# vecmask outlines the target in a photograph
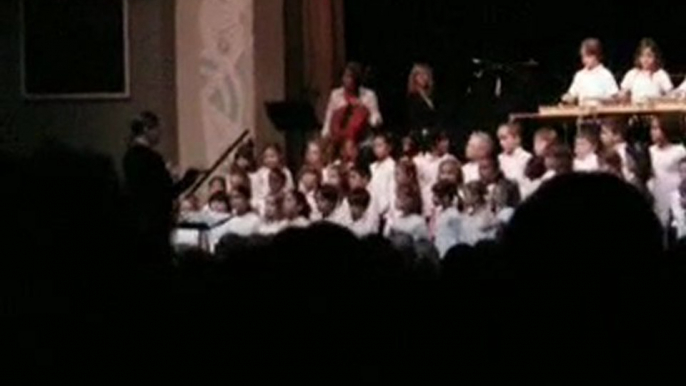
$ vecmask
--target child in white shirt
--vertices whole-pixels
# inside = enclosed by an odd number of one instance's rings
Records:
[[[299,173],[299,191],[305,195],[312,214],[313,219],[319,217],[316,200],[316,193],[319,189],[321,185],[321,173],[312,167],[304,166]]]
[[[470,137],[464,154],[469,162],[462,166],[462,171],[464,183],[467,183],[479,180],[479,162],[484,159],[491,157],[493,154],[494,144],[490,134],[483,132],[473,132]]]
[[[260,225],[260,218],[252,209],[250,205],[250,189],[244,186],[238,186],[233,189],[230,194],[231,199],[230,203],[234,216],[225,223],[210,231],[208,239],[211,250],[213,251],[217,244],[224,235],[231,234],[244,237],[248,237],[256,234]]]
[[[535,132],[533,140],[534,144],[534,155],[538,157],[544,157],[550,147],[554,145],[558,142],[558,135],[556,131],[552,128],[546,127],[542,127]]]
[[[334,186],[325,184],[319,190],[316,195],[317,201],[317,206],[320,216],[314,220],[327,222],[339,225],[345,227],[349,226],[349,212],[347,208],[347,204],[344,204],[341,198],[339,190]]]
[[[368,191],[364,188],[357,188],[352,190],[347,199],[350,215],[349,229],[357,236],[361,238],[371,235],[378,234],[379,230],[379,224],[378,219],[371,210],[371,197]]]
[[[317,170],[322,171],[326,168],[326,163],[324,157],[322,146],[320,141],[315,139],[308,142],[307,147],[305,153],[304,162],[304,166]]]
[[[524,180],[524,172],[527,164],[532,155],[521,147],[521,126],[517,124],[504,124],[499,127],[497,134],[500,144],[503,151],[498,157],[500,168],[506,178],[519,184]]]
[[[618,94],[619,90],[615,79],[611,72],[602,65],[602,46],[599,40],[591,38],[583,41],[581,46],[580,53],[584,68],[576,73],[572,84],[568,92],[562,98],[563,102],[568,103],[577,103],[581,105],[596,105],[610,100]]]
[[[462,231],[460,237],[460,244],[475,245],[480,241],[493,238],[493,230],[495,222],[495,217],[486,202],[486,188],[484,184],[479,181],[474,181],[465,185],[463,189],[463,200],[464,208],[462,216]]]
[[[306,198],[304,194],[295,190],[289,190],[284,194],[283,205],[283,214],[286,227],[303,228],[309,226],[310,208]]]
[[[439,182],[433,186],[433,198],[436,209],[431,222],[434,243],[438,251],[441,258],[454,246],[458,244],[462,230],[461,216],[455,204],[457,186],[448,182]]]
[[[269,195],[265,200],[264,212],[261,223],[257,232],[261,235],[268,236],[274,235],[284,230],[287,224],[283,217],[283,203],[284,199],[282,194]]]
[[[574,172],[593,172],[598,171],[599,167],[597,153],[596,155],[598,141],[595,135],[589,131],[581,130],[577,135],[575,139],[575,149],[574,147],[575,157],[573,165]]]
[[[630,98],[633,103],[640,103],[664,96],[670,93],[674,88],[671,80],[668,74],[662,67],[661,53],[656,43],[651,39],[642,39],[636,52],[635,61],[635,67],[626,74],[621,84],[622,97],[626,99]]]
[[[397,191],[396,205],[398,211],[398,215],[389,219],[383,234],[387,237],[397,234],[403,234],[411,236],[415,240],[430,240],[429,230],[425,219],[422,215],[421,200],[421,195],[418,190],[410,186],[400,186]]]
[[[451,159],[456,159],[449,153],[450,147],[450,140],[446,133],[438,133],[432,140],[432,147],[430,151],[420,156],[415,157],[415,163],[417,167],[419,183],[422,195],[424,213],[427,218],[433,213],[434,205],[432,189],[434,185],[438,182],[439,168],[442,163]]]
[[[395,162],[391,157],[391,152],[392,148],[390,138],[385,133],[380,133],[375,136],[373,143],[373,151],[377,161],[370,165],[371,179],[369,187],[373,201],[377,203],[379,214],[384,215],[389,211],[391,199],[394,194],[393,188],[395,168]]]
[[[211,195],[208,201],[207,209],[211,212],[217,213],[228,214],[231,212],[230,202],[230,198],[228,194],[222,191],[218,191]]]
[[[439,170],[438,175],[437,182],[448,182],[454,184],[459,191],[459,187],[463,184],[463,180],[462,169],[460,163],[457,159],[453,158],[443,161],[439,166]]]
[[[607,118],[602,120],[601,125],[601,132],[600,136],[603,147],[607,150],[613,150],[618,154],[622,161],[622,173],[625,179],[631,179],[631,176],[627,161],[627,152],[626,131],[626,123],[624,119],[620,118]]]
[[[655,207],[658,215],[663,224],[666,226],[668,221],[670,204],[672,193],[677,190],[681,181],[679,171],[681,162],[686,156],[686,148],[679,142],[681,135],[679,117],[671,119],[664,117],[659,120],[656,116],[651,123],[651,139],[653,144],[650,148],[650,152],[653,168],[653,179],[652,190],[655,201]]]
[[[272,170],[280,170],[285,175],[286,179],[285,187],[290,190],[294,185],[292,176],[290,172],[283,164],[283,153],[280,147],[276,144],[270,144],[264,150],[262,159],[263,161],[263,165],[256,173],[253,189],[253,196],[258,200],[262,200],[269,195],[269,172]]]

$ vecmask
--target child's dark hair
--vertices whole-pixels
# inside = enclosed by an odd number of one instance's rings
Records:
[[[577,139],[583,139],[587,141],[593,146],[596,148],[598,147],[600,142],[598,136],[597,131],[591,128],[587,128],[581,127],[577,133],[576,138]]]
[[[349,173],[356,173],[360,176],[367,179],[368,181],[371,177],[371,173],[369,167],[361,164],[362,163],[357,163],[350,169]]]
[[[472,181],[464,185],[463,189],[471,194],[478,199],[479,204],[486,204],[486,196],[488,192],[486,186],[483,182],[476,180],[477,181]]]
[[[374,139],[381,139],[390,147],[392,147],[392,139],[393,141],[391,134],[384,130],[379,130],[381,131],[377,131],[374,135]]]
[[[453,183],[446,181],[440,181],[433,185],[432,190],[433,194],[437,197],[443,198],[454,199],[457,193],[457,185]]]
[[[534,156],[529,159],[526,165],[524,173],[526,177],[530,180],[537,180],[541,178],[546,172],[545,161],[543,157],[538,156]]]
[[[563,145],[554,145],[548,149],[546,156],[555,159],[557,166],[555,171],[557,174],[568,173],[573,172],[573,156],[571,150],[567,146]]]
[[[251,173],[257,169],[257,163],[255,157],[255,147],[251,140],[238,148],[234,156],[234,161],[238,159],[243,159],[247,161],[249,165],[246,171]]]
[[[208,204],[211,204],[210,205],[215,202],[219,202],[225,204],[227,208],[230,208],[230,199],[227,193],[225,192],[215,192],[209,197]]]
[[[666,139],[669,143],[678,143],[684,137],[683,117],[679,115],[678,116],[666,115],[662,115],[653,117],[658,121],[660,128],[664,135]]]
[[[131,130],[131,135],[135,137],[139,136],[145,133],[147,130],[159,127],[160,121],[159,117],[154,113],[150,111],[142,111],[137,117],[133,119],[130,126]]]
[[[599,160],[602,165],[605,165],[615,172],[620,173],[623,169],[623,162],[621,157],[618,152],[610,149],[600,152]]]
[[[371,197],[369,193],[366,189],[362,188],[357,188],[352,190],[348,196],[348,202],[350,206],[361,207],[367,209],[369,206],[371,201]]]
[[[242,185],[238,185],[240,186],[232,187],[232,191],[239,194],[245,198],[249,200],[250,200],[252,195],[251,192],[251,188],[248,186]]]
[[[324,184],[319,190],[317,194],[323,199],[330,202],[338,203],[340,200],[340,193],[339,189],[335,186],[328,184]]]
[[[626,139],[627,135],[627,122],[625,118],[619,117],[609,117],[602,120],[601,127],[606,129],[615,135],[619,136],[623,139]]]
[[[285,172],[283,170],[279,169],[274,169],[269,171],[269,177],[270,179],[274,178],[276,179],[284,185],[285,185],[287,181],[287,177]]]
[[[311,174],[315,176],[317,180],[317,185],[320,185],[322,176],[321,177],[321,172],[317,169],[311,166],[307,165],[304,165],[300,170],[298,177],[299,181],[303,176],[307,174]]]
[[[301,208],[298,214],[303,217],[309,219],[311,214],[311,209],[307,200],[306,196],[301,192],[297,190],[293,189],[287,193],[290,194],[296,199],[297,205]]]
[[[409,209],[408,214],[413,214],[422,215],[422,200],[420,192],[417,188],[410,185],[401,185],[403,186],[398,186],[396,191],[397,199],[405,198],[410,200],[410,205]]]

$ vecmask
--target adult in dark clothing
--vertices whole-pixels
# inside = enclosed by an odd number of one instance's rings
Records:
[[[160,139],[159,119],[154,113],[144,112],[131,123],[131,140],[123,161],[124,176],[131,206],[132,216],[135,222],[139,251],[146,259],[150,258],[154,261],[163,261],[168,259],[170,250],[169,239],[170,232],[173,225],[173,214],[174,200],[194,183],[199,174],[196,170],[189,170],[180,181],[175,182],[167,169],[164,159],[155,149]]]
[[[436,130],[439,123],[438,115],[435,103],[433,97],[433,91],[434,85],[432,71],[428,65],[422,64],[415,64],[410,74],[408,81],[408,97],[407,101],[408,117],[407,128],[412,133],[422,133],[425,135],[432,131]]]

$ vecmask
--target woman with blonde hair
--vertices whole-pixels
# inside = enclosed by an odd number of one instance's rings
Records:
[[[415,64],[410,73],[408,80],[408,127],[409,132],[427,133],[434,130],[438,124],[437,111],[433,93],[434,85],[433,72],[430,66],[426,64]]]

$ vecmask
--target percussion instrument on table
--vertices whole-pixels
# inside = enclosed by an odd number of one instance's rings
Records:
[[[540,106],[538,113],[516,113],[510,115],[510,120],[514,121],[528,119],[534,120],[573,119],[590,119],[602,117],[613,116],[657,115],[664,114],[686,114],[686,100],[670,98],[661,98],[659,99],[654,99],[644,103],[632,104],[612,104],[572,105]]]

